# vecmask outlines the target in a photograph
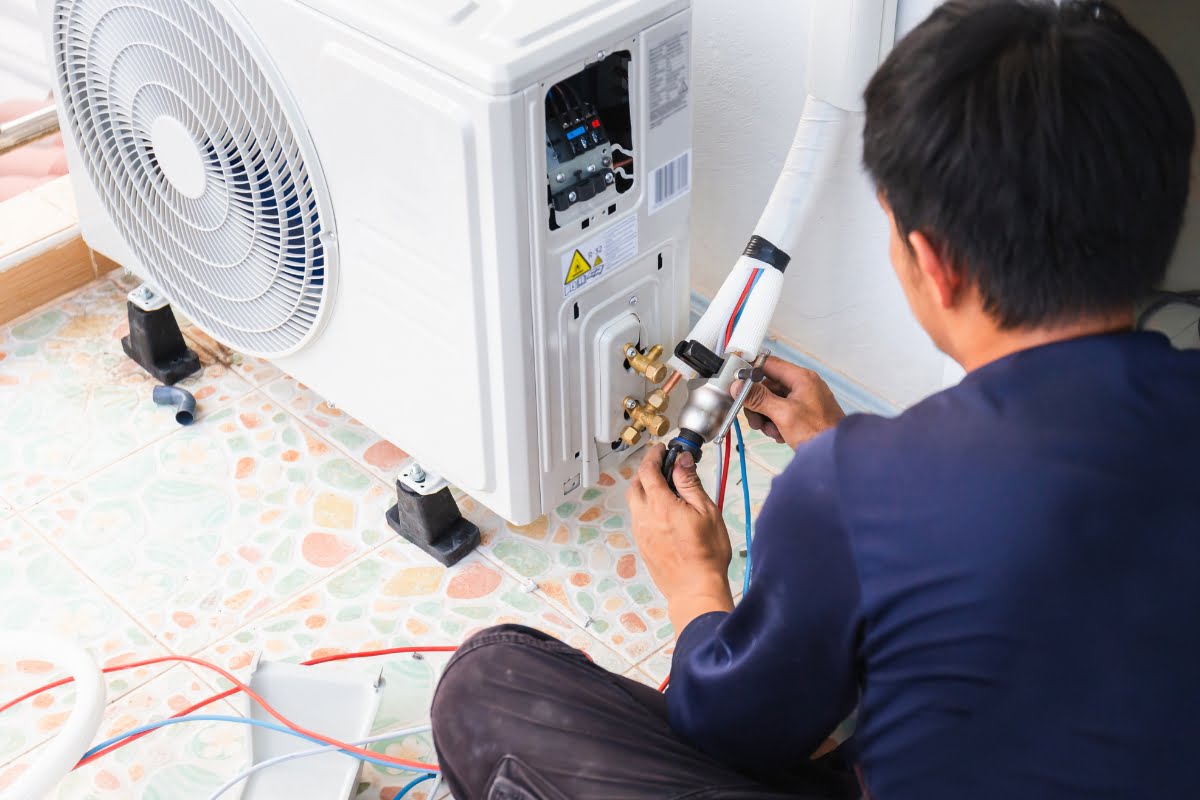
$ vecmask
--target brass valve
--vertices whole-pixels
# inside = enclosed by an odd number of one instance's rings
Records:
[[[643,431],[647,431],[653,436],[663,436],[670,428],[670,422],[666,417],[651,407],[648,402],[644,407],[633,398],[627,396],[624,400],[624,407],[630,419],[630,425],[625,428],[621,435],[621,439],[626,445],[633,446],[639,443]]]
[[[634,344],[626,343],[623,347],[624,354],[632,369],[643,376],[652,383],[659,384],[667,377],[668,368],[658,360],[663,356],[663,348],[659,345],[654,345],[644,354],[640,353]]]

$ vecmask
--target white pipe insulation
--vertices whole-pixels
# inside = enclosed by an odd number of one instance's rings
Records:
[[[808,63],[808,94],[794,140],[778,180],[748,246],[688,338],[723,356],[728,351],[751,361],[759,354],[782,290],[784,271],[800,251],[800,236],[816,206],[814,187],[820,184],[821,172],[830,168],[831,157],[851,120],[850,112],[861,110],[861,93],[884,52],[890,49],[895,30],[896,0],[814,0]],[[722,347],[727,323],[749,279],[756,268],[764,271],[748,300],[726,349]],[[668,363],[690,381],[698,373],[675,356]]]
[[[0,631],[0,653],[17,654],[24,658],[37,658],[51,662],[74,678],[75,704],[69,718],[51,741],[43,748],[35,752],[35,760],[2,794],[3,800],[40,800],[48,795],[55,785],[73,769],[99,730],[106,699],[106,687],[101,669],[86,650],[63,638],[46,634]]]

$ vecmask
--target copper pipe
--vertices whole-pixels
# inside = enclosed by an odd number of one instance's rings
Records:
[[[676,371],[669,377],[663,387],[663,393],[669,395],[678,384],[682,378],[682,373]]]

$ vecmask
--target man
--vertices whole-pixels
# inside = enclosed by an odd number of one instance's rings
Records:
[[[1160,54],[1110,7],[1099,2],[953,0],[897,46],[867,87],[864,160],[891,226],[890,258],[915,315],[935,343],[969,372],[960,385],[922,402],[895,419],[843,416],[819,378],[778,360],[767,365],[772,382],[749,397],[751,423],[796,448],[795,460],[774,485],[756,527],[753,586],[735,609],[725,575],[731,552],[724,524],[688,462],[676,466],[677,498],[659,475],[663,449],[651,449],[629,491],[634,534],[645,564],[665,597],[678,638],[667,695],[605,672],[568,647],[525,628],[497,628],[472,638],[447,669],[433,705],[435,740],[450,785],[458,799],[497,798],[873,797],[877,799],[1195,798],[1193,771],[1200,758],[1200,686],[1194,674],[1200,651],[1200,353],[1177,352],[1158,334],[1133,332],[1133,304],[1161,280],[1178,236],[1188,193],[1195,124],[1179,81]],[[827,734],[857,707],[858,733],[844,749],[862,787],[850,786],[834,766],[808,760]]]

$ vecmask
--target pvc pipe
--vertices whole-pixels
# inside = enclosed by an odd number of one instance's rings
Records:
[[[154,387],[152,394],[153,401],[159,405],[173,405],[176,410],[175,419],[181,425],[186,426],[192,424],[195,418],[196,401],[193,395],[186,390],[175,386],[161,385]]]
[[[813,3],[806,72],[808,93],[819,100],[847,111],[860,111],[864,108],[862,94],[871,76],[895,38],[897,0],[817,0]]]
[[[48,795],[51,789],[75,767],[99,729],[106,700],[106,688],[101,669],[86,650],[70,641],[54,635],[20,632],[0,632],[0,652],[19,653],[22,658],[37,658],[51,661],[74,678],[75,706],[66,722],[52,740],[39,750],[35,750],[36,759],[3,794],[4,800],[40,800]]]

